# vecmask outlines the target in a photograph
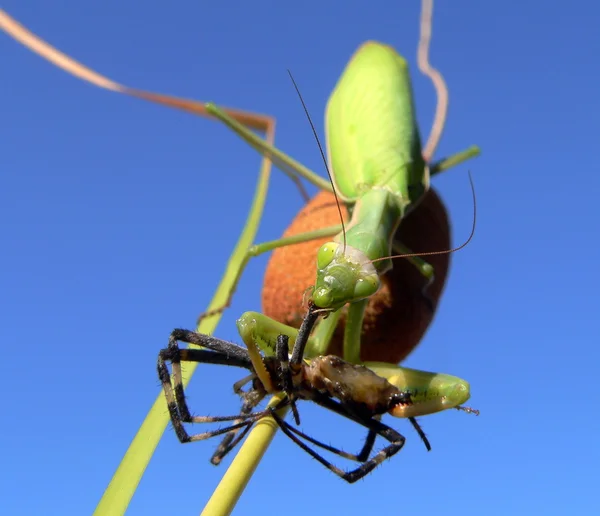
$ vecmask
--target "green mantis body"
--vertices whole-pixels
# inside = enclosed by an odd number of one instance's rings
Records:
[[[344,340],[344,359],[353,363],[360,363],[360,332],[367,300],[380,286],[380,276],[392,267],[393,236],[401,221],[417,204],[429,188],[430,175],[478,154],[478,149],[474,147],[430,167],[425,162],[422,156],[407,63],[392,47],[371,40],[361,46],[350,61],[329,99],[326,114],[327,154],[336,195],[351,207],[351,219],[344,233],[338,227],[325,229],[316,236],[313,232],[293,237],[296,243],[327,235],[334,236],[333,240],[323,245],[317,253],[317,275],[311,299],[317,307],[337,310],[349,303],[348,319]],[[223,122],[252,146],[269,158],[283,171],[301,176],[322,188],[331,189],[320,177],[251,132],[214,104],[206,104],[208,112]],[[317,333],[316,352],[326,353],[330,336],[338,318],[334,315],[321,323]],[[284,239],[253,247],[251,252],[255,255],[292,242]],[[423,260],[413,259],[420,272],[429,280],[433,274],[432,268]]]
[[[477,149],[471,149],[455,156],[427,166],[420,156],[420,142],[414,119],[414,109],[406,67],[401,57],[387,45],[371,42],[361,47],[348,67],[328,105],[327,124],[328,155],[341,198],[353,209],[346,243],[371,260],[388,256],[393,243],[388,239],[392,229],[415,205],[428,186],[430,176],[478,153]],[[225,275],[209,307],[210,316],[203,320],[199,331],[213,332],[220,316],[219,308],[230,298],[250,257],[278,247],[325,236],[332,236],[334,243],[318,254],[321,275],[315,281],[316,301],[338,307],[351,302],[345,341],[344,359],[359,362],[361,318],[365,299],[378,283],[372,269],[379,275],[390,264],[389,260],[367,264],[358,260],[349,260],[339,235],[340,227],[327,228],[304,235],[248,247],[255,235],[264,205],[269,175],[269,163],[265,159],[248,222],[228,265]],[[272,146],[274,131],[273,120],[268,117],[127,87],[97,73],[52,47],[0,10],[0,27],[34,52],[71,74],[104,89],[221,120],[285,172],[306,178],[320,188],[331,191],[329,183],[293,159]],[[168,421],[163,395],[160,394],[132,442],[96,510],[96,515],[124,513]],[[274,433],[272,427],[260,421],[207,506],[207,514],[225,514],[223,508],[234,504]],[[367,50],[376,50],[388,56],[378,64],[385,66],[383,72],[396,77],[389,84],[408,85],[395,91],[381,75],[375,76],[383,88],[374,94],[367,75],[361,75],[370,65],[367,58],[358,68],[353,65],[367,57]],[[338,311],[322,321],[306,351],[307,357],[325,354]],[[424,377],[400,377],[395,366],[372,365],[379,374],[419,386],[428,382]],[[341,102],[344,97],[358,109],[348,122]],[[349,277],[340,277],[339,285],[324,280],[345,269]],[[425,263],[412,258],[425,277],[433,272]],[[264,141],[246,127],[267,132]],[[371,95],[372,106],[359,99],[361,95]],[[353,78],[361,77],[361,87],[352,88]],[[195,364],[191,364],[183,384],[191,378]],[[262,332],[265,340],[268,332],[260,325],[251,331]],[[399,198],[392,185],[402,184]],[[366,265],[370,265],[365,277],[362,269]],[[331,288],[340,286],[342,294]],[[385,216],[380,228],[380,213]],[[354,136],[360,130],[361,138]],[[357,148],[348,148],[355,143]]]
[[[408,252],[401,244],[393,241],[394,232],[402,220],[418,203],[429,187],[431,176],[478,154],[478,148],[474,147],[430,165],[423,159],[407,63],[391,46],[370,40],[360,46],[346,67],[327,104],[326,125],[327,153],[331,171],[331,179],[338,197],[347,204],[352,216],[345,233],[337,226],[251,246],[236,273],[225,305],[211,307],[211,316],[227,305],[249,259],[279,247],[330,236],[334,238],[317,252],[317,273],[311,298],[317,307],[337,310],[318,325],[315,336],[317,342],[315,352],[325,355],[343,305],[349,304],[343,350],[344,360],[360,363],[360,338],[365,308],[369,297],[379,289],[381,275],[390,268],[392,251]],[[102,88],[218,119],[283,171],[295,179],[302,177],[322,189],[333,191],[332,184],[273,146],[274,124],[269,117],[219,107],[212,103],[203,103],[126,87],[97,73],[58,51],[29,32],[0,10],[0,25],[17,40],[70,73]],[[434,274],[432,266],[413,255],[410,260],[428,281]],[[249,223],[258,224],[262,205],[250,214]],[[268,139],[261,138],[249,128],[266,130]],[[266,183],[268,176],[266,171],[261,177]]]

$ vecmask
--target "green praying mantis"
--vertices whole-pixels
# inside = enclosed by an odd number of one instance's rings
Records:
[[[422,156],[419,133],[416,125],[410,80],[406,62],[394,49],[381,43],[367,42],[359,48],[345,70],[328,103],[326,119],[327,149],[333,185],[275,147],[273,119],[264,116],[129,88],[100,75],[56,50],[0,11],[1,27],[25,45],[70,73],[103,88],[215,118],[221,121],[267,158],[264,163],[245,238],[249,244],[259,222],[267,188],[269,160],[286,173],[304,178],[324,190],[333,191],[351,208],[352,217],[345,233],[337,226],[294,237],[238,249],[235,268],[227,276],[219,290],[219,300],[211,303],[204,331],[209,332],[208,323],[216,323],[219,312],[231,297],[246,265],[252,257],[279,247],[325,236],[334,238],[317,252],[318,272],[311,300],[318,306],[336,310],[327,318],[320,322],[310,346],[301,354],[310,357],[326,353],[329,340],[343,306],[348,305],[348,321],[344,338],[343,359],[352,363],[360,363],[360,332],[366,301],[378,288],[380,275],[391,267],[392,250],[403,249],[391,240],[395,230],[405,216],[416,206],[427,190],[432,176],[478,154],[476,146],[429,165]],[[164,402],[157,401],[125,457],[140,457],[141,470],[131,475],[129,488],[118,481],[129,475],[125,469],[117,471],[112,483],[119,492],[107,490],[106,501],[130,497],[149,459],[148,452],[139,453],[138,448],[150,433],[160,436],[167,420],[159,412],[164,409]],[[266,341],[270,334],[266,327],[275,322],[261,316],[256,335]],[[434,271],[422,260],[412,256],[411,261],[427,279]],[[259,138],[251,129],[266,131],[266,139]]]
[[[336,226],[256,245],[249,249],[248,258],[284,246],[326,236],[334,236],[333,240],[324,244],[317,252],[317,275],[310,300],[319,308],[333,309],[334,313],[320,323],[315,336],[315,353],[326,353],[342,307],[349,305],[343,347],[343,359],[352,363],[360,363],[361,329],[367,301],[380,287],[380,276],[392,267],[391,259],[397,257],[411,257],[419,272],[430,281],[434,272],[431,266],[415,254],[409,252],[393,257],[394,235],[403,218],[417,205],[429,188],[431,176],[479,154],[479,149],[475,146],[432,165],[426,164],[422,156],[407,63],[393,48],[371,40],[361,46],[351,59],[338,82],[327,104],[326,115],[327,161],[332,185],[323,182],[322,178],[245,127],[222,109],[211,103],[206,104],[207,111],[288,174],[301,177],[321,188],[332,191],[351,209],[351,220],[345,228]]]
[[[352,363],[360,363],[362,323],[368,300],[380,287],[380,277],[392,267],[392,258],[401,256],[410,259],[427,281],[432,279],[434,271],[429,264],[393,239],[395,233],[403,218],[415,208],[429,188],[432,176],[479,154],[477,146],[430,164],[423,159],[408,65],[393,47],[374,41],[363,43],[351,58],[328,101],[326,112],[327,159],[322,155],[331,181],[326,180],[273,145],[273,121],[261,115],[223,108],[211,103],[201,103],[129,88],[100,75],[58,51],[32,34],[1,11],[0,24],[7,32],[33,50],[70,73],[103,88],[195,112],[220,121],[284,172],[294,178],[304,178],[322,190],[333,191],[352,213],[347,227],[335,226],[250,246],[246,251],[224,303],[209,310],[203,316],[215,315],[227,307],[246,266],[251,258],[278,248],[328,236],[334,238],[319,249],[316,256],[317,274],[310,299],[318,308],[333,309],[333,313],[321,322],[315,332],[315,353],[326,354],[343,306],[348,306],[343,346],[343,359]],[[268,133],[265,140],[251,130],[262,129]],[[261,214],[256,211],[250,213],[248,220],[258,220]],[[268,179],[263,177],[258,189],[266,189]],[[404,253],[393,257],[394,250]]]

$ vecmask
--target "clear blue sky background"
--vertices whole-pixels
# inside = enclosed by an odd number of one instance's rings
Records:
[[[279,434],[241,499],[237,513],[332,514],[589,514],[598,509],[599,416],[596,378],[600,359],[596,294],[599,286],[598,205],[600,178],[595,152],[598,140],[598,5],[537,2],[507,4],[437,2],[431,60],[444,72],[452,94],[449,118],[438,157],[477,142],[484,156],[433,181],[450,211],[456,244],[468,235],[473,211],[466,170],[474,173],[479,210],[476,237],[468,248],[455,255],[447,289],[434,323],[408,365],[457,375],[471,381],[472,405],[483,411],[479,419],[454,411],[421,419],[434,447],[428,454],[406,421],[386,419],[409,437],[405,449],[365,480],[351,487],[332,475]],[[0,122],[0,287],[4,384],[0,445],[4,466],[0,475],[0,504],[10,515],[91,513],[159,390],[155,359],[173,327],[193,327],[196,316],[206,307],[245,219],[259,164],[257,155],[217,123],[101,90],[61,72],[2,34],[1,44]],[[324,171],[313,137],[285,70],[291,68],[321,133],[325,103],[347,60],[362,41],[376,39],[396,47],[411,63],[421,131],[427,135],[434,108],[433,88],[415,69],[419,8],[416,2],[267,2],[181,2],[167,8],[163,2],[59,2],[6,0],[2,7],[40,36],[100,72],[129,85],[276,115],[279,146],[315,170]],[[226,469],[208,464],[216,441],[181,446],[169,427],[132,501],[128,514],[198,514]],[[238,405],[230,385],[241,373],[207,366],[194,378],[189,396],[197,413],[233,412]],[[303,203],[288,179],[276,172],[258,240],[276,239]],[[239,343],[234,321],[244,310],[260,310],[260,291],[266,258],[253,262],[216,334]],[[361,434],[349,423],[303,404],[304,428],[335,443],[337,431],[356,449]]]

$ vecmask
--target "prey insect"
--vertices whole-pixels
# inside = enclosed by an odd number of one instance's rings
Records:
[[[348,146],[352,156],[330,156],[334,174],[340,174],[340,179],[361,190],[363,186],[376,186],[369,179],[378,175],[385,180],[389,168],[387,158],[396,153],[402,160],[409,156],[397,170],[401,173],[392,181],[408,179],[398,205],[392,198],[393,212],[403,211],[406,216],[419,202],[422,192],[427,189],[429,177],[477,153],[476,148],[451,158],[431,163],[432,152],[422,151],[422,160],[419,151],[418,133],[414,120],[410,81],[401,57],[395,58],[393,49],[378,42],[369,42],[361,47],[352,62],[352,72],[339,81],[351,86],[352,76],[358,77],[354,91],[344,88],[352,99],[370,101],[363,93],[378,91],[384,108],[386,103],[399,107],[404,103],[407,110],[384,110],[384,114],[393,118],[393,112],[402,114],[405,132],[389,131],[389,118],[385,118],[385,124],[379,124],[383,119],[377,109],[359,109],[352,113],[352,121],[334,116],[335,108],[327,115],[328,135],[331,139],[330,151]],[[263,155],[270,158],[285,171],[301,174],[299,169],[308,170],[274,147],[274,120],[267,116],[219,107],[192,100],[173,97],[127,87],[97,73],[52,47],[0,10],[0,28],[32,50],[69,73],[105,89],[188,111],[199,115],[220,118],[211,110],[211,106],[252,130],[265,132]],[[208,312],[219,314],[221,309],[213,310],[231,297],[249,259],[257,254],[300,241],[291,239],[248,247],[253,240],[262,212],[270,171],[270,161],[264,160],[249,223],[232,258],[235,265],[234,274],[224,278]],[[149,437],[148,430],[166,424],[166,420],[161,418],[162,404],[155,403],[103,498],[103,502],[110,504],[115,495],[127,505],[148,462],[138,458],[140,449],[155,446],[157,437]],[[370,56],[386,53],[394,67],[402,72],[391,82],[382,81],[389,86],[380,90],[375,83],[367,83],[373,74],[368,72]],[[354,361],[359,357],[359,331],[362,326],[360,309],[350,312],[351,328],[345,338],[344,359]],[[375,143],[372,147],[358,146],[351,149],[354,123],[359,121],[359,129],[364,130],[373,139],[364,139],[364,143]],[[354,213],[367,203],[348,195],[337,183],[342,199]],[[354,163],[366,174],[354,178],[353,169],[334,165],[339,159]],[[310,178],[323,190],[333,190],[327,182],[309,170]],[[202,331],[213,332],[219,316],[206,319]],[[322,228],[317,235],[332,237],[341,229],[337,228]],[[399,84],[397,79],[410,87],[404,93],[395,90],[392,83]],[[341,106],[344,95],[336,88],[337,101],[330,104]],[[418,268],[426,278],[432,270],[422,263]],[[327,339],[323,339],[319,353],[328,353]],[[404,380],[408,383],[419,383],[410,376]],[[383,168],[378,167],[378,158],[384,158]],[[368,120],[358,119],[364,113],[368,114]],[[311,235],[302,235],[304,241],[310,240]],[[334,326],[334,319],[329,317],[329,326]],[[397,242],[392,242],[394,252],[399,252],[396,248]],[[191,377],[193,369],[191,366],[187,380]],[[372,239],[368,242],[377,243],[380,239]],[[352,106],[362,107],[353,101]],[[367,192],[371,199],[375,195]],[[340,243],[336,238],[338,249]],[[341,114],[346,112],[345,106]]]
[[[405,442],[405,436],[379,420],[386,412],[395,417],[408,418],[429,451],[431,446],[415,417],[451,408],[473,411],[460,406],[471,396],[468,383],[453,376],[429,373],[382,363],[355,365],[333,355],[318,356],[311,359],[303,359],[303,351],[320,311],[311,306],[299,330],[279,325],[270,329],[278,333],[274,339],[255,340],[256,313],[246,312],[237,323],[247,348],[210,336],[187,330],[177,329],[171,333],[168,347],[160,350],[157,366],[167,402],[170,417],[178,439],[183,443],[205,440],[220,435],[227,434],[211,459],[215,465],[240,442],[255,422],[264,417],[272,416],[283,433],[306,452],[342,479],[352,483],[364,477],[385,460],[401,450]],[[252,373],[234,384],[234,390],[242,397],[242,408],[239,414],[228,416],[194,416],[188,407],[182,383],[181,362],[228,365],[247,369]],[[296,400],[311,401],[365,427],[369,432],[358,454],[351,454],[311,437],[284,420],[278,410],[291,407],[296,425],[300,423]],[[362,463],[356,468],[347,472],[334,465],[308,444],[343,458]],[[233,422],[227,427],[190,435],[185,427],[185,423],[217,423]],[[265,397],[274,394],[282,395],[278,402],[264,410],[254,410]],[[372,455],[372,449],[378,435],[390,443],[380,451]],[[186,342],[203,348],[180,348],[178,342]],[[250,383],[251,387],[244,392],[241,387]],[[167,365],[169,361],[172,367],[172,379]],[[294,342],[290,356],[289,340]]]

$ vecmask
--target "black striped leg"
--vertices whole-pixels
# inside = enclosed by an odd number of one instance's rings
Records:
[[[210,461],[213,465],[219,465],[220,463],[227,454],[236,447],[239,442],[245,437],[252,427],[252,424],[248,424],[240,433],[239,428],[231,432],[224,438],[211,458]]]
[[[210,460],[213,465],[219,465],[223,458],[244,438],[251,428],[252,425],[248,425],[240,432],[241,428],[236,429],[227,434],[215,451]],[[247,392],[241,392],[243,402],[240,415],[245,416],[252,413],[255,407],[264,399],[266,392],[253,389]],[[237,382],[234,386],[236,393],[240,394],[240,390],[235,387],[241,382]],[[235,422],[241,422],[241,419]],[[247,378],[243,380],[249,380]]]
[[[377,434],[373,431],[369,431],[364,443],[363,448],[357,456],[357,460],[361,462],[365,462],[371,454],[376,438]],[[427,451],[431,451],[431,446],[425,434],[420,425],[414,417],[410,417],[409,420],[423,442],[427,450]],[[380,420],[380,416],[374,416],[374,419]]]
[[[297,409],[292,377],[292,373],[289,362],[289,338],[284,335],[277,336],[276,351],[276,357],[279,364],[278,373],[282,391],[286,393],[288,401],[291,407],[296,424],[300,425],[300,417]],[[240,429],[233,431],[224,438],[211,458],[211,463],[216,465],[220,463],[226,454],[238,444],[251,428],[246,426],[239,436],[236,436]],[[242,407],[241,414],[249,414],[254,408],[264,397],[265,393],[258,399],[255,391],[250,391],[242,394],[244,402]],[[234,385],[234,391],[239,394],[243,384],[243,380]]]
[[[296,406],[294,389],[293,385],[292,372],[290,368],[289,357],[289,337],[280,333],[277,338],[276,347],[276,357],[280,365],[280,369],[279,373],[283,392],[285,392],[289,400],[296,425],[300,425],[300,417]]]
[[[288,400],[284,399],[272,409],[271,408],[247,414],[238,414],[230,416],[192,416],[188,419],[184,420],[179,412],[171,391],[171,399],[165,390],[167,397],[169,412],[174,429],[179,440],[183,443],[199,441],[220,435],[227,434],[243,429],[242,437],[246,434],[249,429],[255,422],[264,417],[271,415],[271,410],[278,410],[288,404]],[[184,423],[208,423],[229,422],[234,421],[232,425],[212,431],[189,435],[185,428]],[[237,438],[234,444],[237,444],[241,438]]]
[[[215,430],[191,435],[186,431],[178,412],[169,410],[171,420],[177,436],[182,443],[199,441],[220,435],[227,434],[235,430],[242,428],[251,427],[253,423],[262,418],[270,415],[270,410],[266,410],[260,411],[245,415],[239,414],[228,416],[193,416],[190,421],[185,421],[185,423],[207,423],[228,422],[232,421],[236,422],[235,424]]]
[[[185,442],[204,439],[246,426],[256,420],[249,415],[242,417],[238,416],[227,418],[214,418],[192,417],[186,402],[183,387],[181,371],[181,361],[218,364],[242,367],[253,371],[251,362],[247,352],[244,348],[228,342],[205,335],[190,331],[177,329],[171,333],[168,347],[160,350],[157,362],[158,374],[163,387],[171,420],[179,440]],[[232,421],[237,419],[242,421],[227,429],[190,436],[185,430],[183,423],[199,422],[198,423],[225,421]],[[180,349],[178,345],[178,340],[202,346],[209,349],[196,349],[192,348]],[[173,384],[167,365],[168,360],[172,363],[173,377]]]
[[[428,439],[425,434],[417,420],[413,417],[409,417],[408,420],[409,419],[411,423],[423,442],[427,450],[427,451],[431,451],[431,446]]]
[[[158,374],[162,384],[168,404],[175,403],[183,421],[189,421],[191,414],[186,402],[183,387],[181,369],[181,361],[208,363],[216,363],[241,367],[253,370],[247,350],[232,343],[187,330],[176,329],[170,334],[168,347],[163,349],[159,353],[157,364]],[[212,351],[189,348],[181,349],[178,345],[178,341],[199,345]],[[173,383],[172,385],[166,361],[172,363],[172,371]]]
[[[241,438],[232,443],[233,439],[238,434],[239,429],[233,431],[225,436],[217,448],[210,460],[212,464],[217,465],[221,462],[225,455],[246,435],[250,428],[251,427],[246,427],[243,431]],[[252,390],[247,393],[241,388],[251,381],[257,376],[253,373],[233,384],[234,393],[239,395],[242,399],[243,404],[240,413],[243,414],[250,414],[254,406],[249,406],[247,398],[251,394],[258,391]]]
[[[360,462],[366,462],[370,454],[370,450],[366,458],[361,458],[363,451],[358,454],[352,454],[330,445],[328,445],[318,440],[299,430],[288,423],[278,416],[273,416],[280,427],[283,425],[292,433],[313,444],[327,451],[349,460]],[[373,432],[376,439],[377,432]]]
[[[372,457],[364,462],[356,469],[349,471],[345,471],[332,464],[302,441],[297,435],[322,448],[344,458],[352,460],[359,460],[358,456],[344,452],[307,436],[284,421],[276,413],[271,414],[282,430],[288,437],[305,451],[335,474],[350,483],[354,483],[365,476],[386,459],[392,457],[404,446],[405,438],[399,432],[373,418],[361,418],[352,414],[342,404],[329,398],[312,400],[317,403],[366,427],[369,431],[381,436],[391,443]]]
[[[233,421],[237,422],[227,427],[215,430],[197,434],[189,435],[185,429],[181,421],[171,418],[177,435],[182,443],[204,440],[219,435],[227,434],[238,429],[243,428],[242,436],[246,434],[250,427],[257,421],[265,417],[272,415],[273,411],[277,411],[289,404],[288,399],[283,399],[274,407],[248,414],[240,414],[229,416],[195,416],[191,418],[191,423],[209,423]],[[242,439],[239,438],[235,440],[235,444]]]
[[[357,460],[360,462],[366,462],[370,455],[372,451],[375,441],[376,441],[377,433],[370,429],[364,442],[363,447],[357,456]],[[380,416],[375,416],[374,419],[380,420]]]
[[[233,431],[229,432],[221,442],[210,459],[211,464],[218,466],[228,453],[235,448],[238,444],[246,435],[252,427],[252,424],[248,425],[240,432],[241,428],[234,429]],[[244,408],[242,409],[241,415],[245,415]]]

